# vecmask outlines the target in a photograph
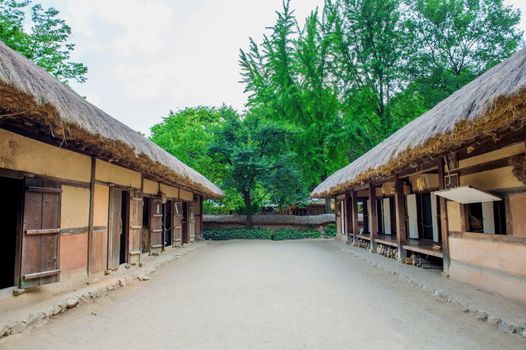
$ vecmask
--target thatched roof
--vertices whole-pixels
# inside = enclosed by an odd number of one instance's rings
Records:
[[[37,130],[39,134],[46,133],[67,147],[74,144],[87,153],[102,157],[119,165],[123,165],[173,185],[178,185],[209,197],[217,198],[223,196],[222,190],[196,171],[183,163],[140,134],[110,116],[90,103],[35,64],[0,42],[0,107],[12,115],[0,117],[3,122],[13,123]]]
[[[494,132],[518,123],[522,129],[526,120],[526,49],[523,49],[457,91],[420,117],[412,121],[348,166],[337,171],[314,189],[311,195],[315,197],[332,196],[375,177],[379,178],[391,175],[398,170],[420,162],[426,157],[435,157],[464,145],[478,137],[483,136],[497,137]]]

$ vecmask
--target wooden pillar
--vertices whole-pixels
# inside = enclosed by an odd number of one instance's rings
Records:
[[[449,237],[448,233],[449,229],[448,226],[447,205],[447,201],[444,197],[439,197],[440,209],[441,235],[442,244],[443,264],[443,272],[444,276],[449,277],[449,267],[450,263],[449,254]],[[439,190],[445,190],[444,167],[444,161],[442,158],[438,161],[439,183]]]
[[[371,182],[369,185],[369,192],[370,210],[371,230],[370,229],[371,246],[374,251],[376,248],[376,240],[378,236],[378,225],[377,210],[377,206],[376,189]]]
[[[358,242],[357,235],[359,232],[358,224],[358,220],[357,199],[357,193],[353,190],[355,189],[351,189],[351,196],[352,216],[352,232],[354,233],[354,237],[353,242]]]
[[[347,241],[349,242],[352,240],[351,233],[353,233],[352,216],[353,211],[352,208],[352,202],[351,197],[348,192],[345,195],[345,210],[346,216],[344,221],[347,228],[346,232],[347,234]]]
[[[90,279],[92,274],[92,267],[93,245],[94,221],[94,198],[95,192],[96,170],[96,158],[91,156],[91,165],[90,184],[89,209],[88,228],[87,261],[87,271],[88,279]]]
[[[406,257],[406,253],[402,246],[406,242],[407,238],[406,214],[406,210],[404,188],[404,184],[402,180],[397,177],[395,181],[395,196],[396,218],[396,229],[397,243],[399,254],[400,261]]]

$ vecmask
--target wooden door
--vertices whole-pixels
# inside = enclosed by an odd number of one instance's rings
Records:
[[[120,264],[120,256],[121,234],[123,226],[122,219],[122,190],[114,188],[110,188],[108,226],[108,255],[107,270],[113,270],[118,268]]]
[[[60,278],[60,226],[61,196],[62,190],[59,182],[34,178],[26,179],[23,224],[21,239],[21,254],[19,284],[20,288],[28,288],[58,282]]]
[[[173,202],[173,235],[172,239],[174,247],[182,245],[183,225],[183,202]]]
[[[158,198],[151,198],[150,215],[150,236],[151,248],[158,250],[163,247],[163,225],[162,221],[163,217],[162,206],[162,200]]]
[[[141,242],[143,211],[143,199],[139,191],[131,190],[129,196],[129,204],[128,227],[129,242],[128,243],[128,264],[136,264],[140,262],[141,248]]]
[[[195,241],[195,212],[194,203],[189,201],[188,206],[188,233],[190,243]]]

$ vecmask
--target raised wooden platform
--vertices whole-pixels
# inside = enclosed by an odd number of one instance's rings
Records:
[[[403,247],[405,250],[436,257],[443,258],[442,249],[434,249],[438,244],[431,240],[421,239],[419,240],[410,240],[404,243]]]
[[[365,235],[361,234],[359,234],[355,236],[359,239],[370,241],[371,240],[371,236],[369,234]]]
[[[378,243],[394,247],[398,247],[396,237],[395,235],[378,235],[378,238],[375,239],[375,242]]]

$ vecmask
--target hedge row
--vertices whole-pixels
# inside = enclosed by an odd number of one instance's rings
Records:
[[[214,240],[218,241],[225,240],[241,239],[252,240],[289,240],[311,238],[317,238],[321,236],[320,232],[313,230],[297,230],[290,228],[284,228],[282,229],[273,230],[267,229],[218,229],[204,230],[203,235],[204,239],[209,240]]]

